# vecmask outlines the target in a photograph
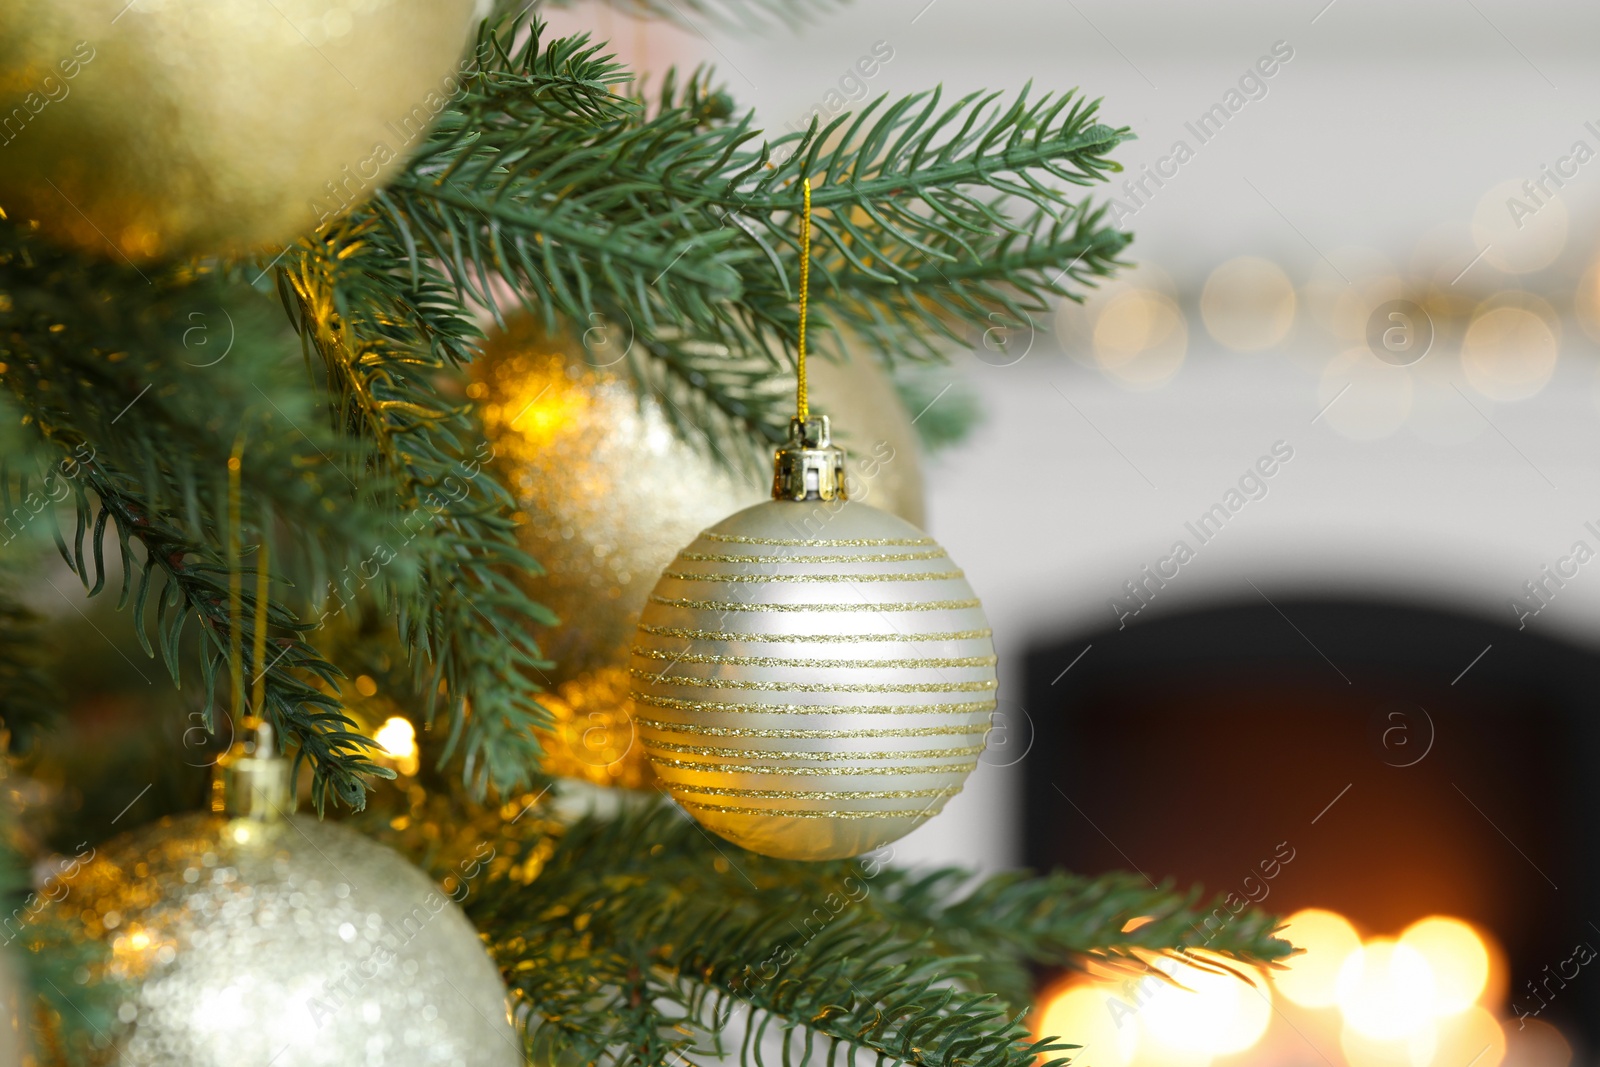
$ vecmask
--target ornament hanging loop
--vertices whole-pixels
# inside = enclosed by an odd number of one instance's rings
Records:
[[[806,359],[807,324],[809,295],[810,240],[811,220],[811,184],[808,177],[803,182],[803,208],[801,217],[800,240],[801,247],[797,360],[797,399],[796,420],[802,423],[808,421],[810,414],[809,410]]]
[[[775,500],[803,501],[808,499],[828,501],[847,499],[843,449],[832,444],[828,416],[815,416],[804,420],[798,417],[791,418],[788,443],[774,452],[774,478],[772,495]]]
[[[790,421],[788,442],[774,453],[773,498],[779,500],[805,500],[842,501],[847,499],[843,450],[832,444],[829,422],[827,416],[812,416],[809,409],[806,361],[806,337],[809,291],[811,187],[809,179],[804,179],[800,239],[801,249],[797,370],[797,411]]]
[[[256,729],[253,753],[233,759],[224,770],[226,801],[225,813],[228,817],[260,824],[278,824],[293,809],[292,762],[277,752],[274,732],[270,723],[263,720]]]

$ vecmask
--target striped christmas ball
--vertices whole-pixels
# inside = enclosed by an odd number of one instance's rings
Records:
[[[817,860],[856,856],[899,838],[942,809],[978,763],[995,705],[995,658],[990,627],[971,587],[943,549],[913,525],[863,502],[775,499],[739,512],[704,532],[675,558],[657,584],[641,616],[630,665],[640,738],[659,777],[674,798],[706,828],[750,850],[779,858]]]

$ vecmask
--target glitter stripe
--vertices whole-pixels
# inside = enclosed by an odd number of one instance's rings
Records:
[[[997,662],[997,656],[952,657],[944,658],[856,660],[803,659],[751,656],[730,656],[682,653],[634,647],[633,654],[646,658],[676,662],[782,668],[845,668],[860,669],[883,668],[953,668],[994,666]]]
[[[793,809],[727,806],[701,803],[675,797],[683,807],[713,814],[771,816],[847,820],[881,818],[910,818],[924,819],[938,813],[943,807],[900,810],[847,811],[822,811],[811,809]]]
[[[668,733],[681,733],[711,736],[791,739],[880,739],[894,737],[954,736],[982,736],[988,733],[990,724],[849,730],[805,730],[761,729],[709,726],[685,723],[675,723],[637,717],[633,720],[639,726]]]
[[[652,595],[649,602],[663,606],[710,612],[848,612],[864,614],[915,611],[939,611],[978,608],[982,605],[977,598],[961,600],[869,604],[859,603],[773,604],[693,600]]]
[[[758,691],[794,691],[860,693],[937,693],[990,691],[997,688],[997,681],[992,678],[975,681],[924,683],[838,683],[769,681],[742,679],[706,678],[683,675],[666,676],[663,672],[644,671],[637,668],[630,668],[630,676],[662,685]]]
[[[969,773],[978,765],[976,760],[918,767],[894,765],[875,767],[803,767],[791,768],[733,764],[706,763],[652,756],[648,758],[653,765],[696,772],[780,775],[785,776],[832,776],[839,775],[862,776]]]
[[[992,637],[992,630],[988,628],[958,631],[907,634],[817,635],[742,633],[703,630],[640,624],[638,630],[646,634],[692,640],[756,643],[867,643],[872,642],[913,643],[986,639]]]
[[[944,714],[963,715],[992,711],[997,705],[995,700],[942,704],[874,705],[829,705],[751,704],[690,700],[645,694],[635,690],[630,694],[635,703],[667,710],[713,713],[790,714]]]
[[[684,561],[756,564],[897,562],[927,560],[947,558],[947,553],[941,549],[931,551],[890,553],[866,556],[857,554],[787,555],[782,556],[766,555],[748,555],[692,552],[680,552],[677,558]]]
[[[854,574],[786,574],[702,573],[667,571],[661,577],[683,581],[745,583],[835,583],[944,581],[964,578],[964,573],[959,570],[937,572],[879,573]]]
[[[937,545],[934,540],[926,537],[918,538],[831,539],[789,539],[752,537],[714,533],[708,531],[701,534],[705,539],[716,542],[727,543],[798,547],[870,547],[893,546],[918,546]]]
[[[678,782],[672,783],[674,791],[698,795],[756,799],[791,800],[825,800],[844,801],[908,799],[949,797],[959,792],[961,787],[945,787],[925,789],[841,791],[767,790],[701,786]]]
[[[984,751],[985,745],[961,746],[951,748],[872,752],[843,752],[827,751],[817,752],[739,748],[733,747],[684,745],[656,740],[645,743],[648,749],[688,755],[722,756],[819,762],[855,760],[930,759],[936,758],[979,755]]]

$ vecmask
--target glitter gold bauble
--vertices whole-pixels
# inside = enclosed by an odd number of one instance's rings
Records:
[[[477,0],[10,0],[0,6],[0,207],[13,219],[36,219],[49,234],[92,254],[133,259],[265,249],[272,252],[371,193],[419,144],[427,128],[460,89],[461,61],[473,27],[487,5]]]
[[[114,1037],[118,1067],[237,1067],[242,1064],[414,1067],[514,1067],[522,1062],[507,1016],[504,987],[474,928],[444,893],[398,854],[345,827],[290,815],[271,826],[203,814],[162,821],[111,842],[84,868],[57,909],[64,926],[111,945],[108,978],[127,983],[117,1015],[125,1028]],[[455,896],[464,898],[472,884],[463,881]]]
[[[859,855],[904,835],[943,807],[977,764],[995,705],[995,655],[985,614],[962,573],[934,541],[908,522],[861,501],[781,499],[754,505],[703,532],[667,566],[642,613],[632,660],[636,722],[653,767],[673,796],[706,828],[752,851],[787,859],[821,860]]]
[[[485,429],[523,519],[519,543],[547,572],[529,579],[528,592],[564,620],[564,626],[540,632],[541,647],[559,666],[546,678],[556,729],[544,736],[549,771],[602,784],[649,786],[652,777],[628,708],[628,657],[635,626],[657,576],[681,546],[708,525],[769,495],[769,480],[752,465],[736,474],[705,445],[681,441],[657,401],[640,402],[625,365],[627,330],[592,329],[580,337],[549,338],[529,319],[491,338],[473,365]],[[848,363],[812,362],[814,394],[833,411],[846,413],[854,430],[848,475],[853,496],[920,523],[922,515],[922,480],[915,432],[885,373],[864,356]]]

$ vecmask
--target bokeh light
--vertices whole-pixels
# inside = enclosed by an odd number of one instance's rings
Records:
[[[1311,274],[1302,291],[1303,303],[1315,321],[1333,336],[1349,341],[1365,341],[1368,320],[1374,308],[1388,301],[1408,296],[1410,289],[1388,257],[1374,249],[1359,247],[1345,247],[1332,252],[1326,260],[1319,259],[1311,265]]]
[[[1469,925],[1457,919],[1441,916],[1431,916],[1412,924],[1400,935],[1399,944],[1415,950],[1426,960],[1435,981],[1435,1011],[1442,1015],[1462,1012],[1471,1007],[1483,992],[1489,977],[1489,954],[1485,943]]]
[[[1297,303],[1294,286],[1283,270],[1276,263],[1257,257],[1245,256],[1226,261],[1213,270],[1205,283],[1200,302],[1201,315],[1208,332],[1218,343],[1236,351],[1251,352],[1268,349],[1284,340],[1293,325]]]
[[[1249,1049],[1265,1034],[1272,1015],[1271,990],[1258,974],[1250,974],[1251,982],[1226,971],[1205,969],[1166,958],[1153,964],[1179,984],[1154,986],[1139,1015],[1142,1029],[1153,1041],[1167,1049],[1191,1049],[1209,1056],[1225,1055]]]
[[[409,720],[399,716],[388,718],[372,737],[390,758],[402,761],[415,758],[417,754],[417,748],[415,728]]]
[[[1428,962],[1416,949],[1390,939],[1373,939],[1349,956],[1341,967],[1336,983],[1337,1001],[1348,1025],[1367,1037],[1385,1040],[1409,1038],[1432,1026],[1437,994],[1434,976]]]
[[[1438,1046],[1433,1058],[1433,1067],[1490,1067],[1498,1067],[1506,1057],[1507,1041],[1501,1025],[1491,1012],[1479,1005],[1440,1021],[1438,1033]]]
[[[1341,1032],[1339,1044],[1348,1067],[1428,1067],[1437,1060],[1438,1038],[1436,1029],[1431,1020],[1427,1020],[1412,1033],[1400,1037],[1382,1038],[1372,1036],[1351,1025],[1345,1026]]]
[[[1035,1021],[1035,1037],[1053,1037],[1082,1047],[1072,1053],[1073,1058],[1096,1067],[1128,1067],[1136,1053],[1139,1030],[1132,1016],[1136,1009],[1124,1004],[1121,1011],[1114,1011],[1111,1001],[1116,996],[1112,989],[1103,986],[1079,984],[1061,990],[1050,996]]]
[[[1523,181],[1513,179],[1501,183],[1488,190],[1477,204],[1472,220],[1472,235],[1486,262],[1507,273],[1527,273],[1541,269],[1552,263],[1565,246],[1568,230],[1568,213],[1560,197],[1526,189]]]
[[[1103,372],[1114,381],[1130,388],[1147,389],[1163,385],[1177,373],[1186,356],[1188,339],[1186,320],[1177,303],[1164,294],[1149,289],[1129,289],[1112,298],[1100,312],[1094,323],[1092,339],[1096,362]]]
[[[1287,968],[1273,972],[1276,988],[1289,1000],[1303,1007],[1318,1008],[1332,1006],[1337,1000],[1336,983],[1340,969],[1349,956],[1360,949],[1360,940],[1356,930],[1343,916],[1327,910],[1311,908],[1298,911],[1289,917],[1281,936],[1305,951],[1285,962]]]
[[[1415,386],[1410,368],[1393,366],[1377,359],[1365,346],[1349,348],[1332,359],[1324,368],[1317,390],[1319,417],[1343,437],[1359,441],[1379,440],[1392,434],[1405,423],[1412,407]]]
[[[1600,341],[1600,258],[1596,258],[1580,278],[1574,294],[1573,306],[1574,316],[1583,330],[1592,339]]]
[[[1508,1020],[1503,1024],[1505,1049],[1504,1067],[1569,1067],[1573,1057],[1572,1047],[1555,1026],[1538,1019]]]
[[[1551,379],[1558,359],[1559,339],[1554,314],[1543,301],[1525,294],[1505,294],[1481,309],[1474,317],[1463,339],[1461,350],[1461,362],[1466,379],[1473,389],[1492,400],[1506,402],[1526,399],[1539,393]]]

